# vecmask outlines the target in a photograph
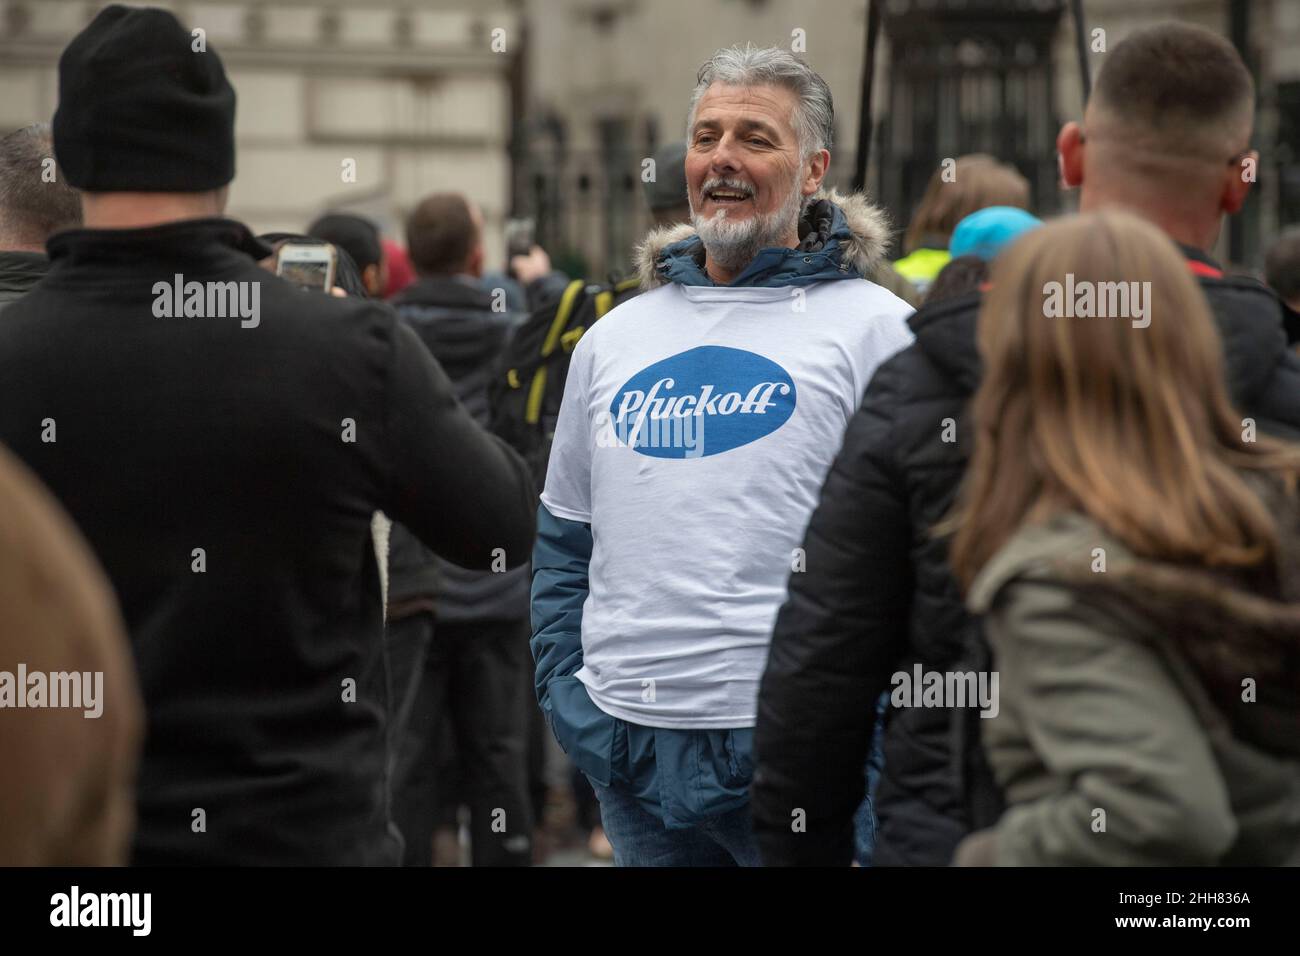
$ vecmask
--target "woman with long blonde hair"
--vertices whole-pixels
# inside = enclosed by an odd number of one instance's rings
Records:
[[[1299,447],[1269,439],[1233,409],[1227,397],[1220,341],[1201,291],[1175,247],[1155,226],[1125,214],[1105,213],[1061,219],[1025,238],[998,260],[979,316],[978,339],[985,374],[971,405],[976,445],[958,504],[943,530],[954,531],[950,560],[973,612],[983,613],[1001,689],[997,716],[980,722],[989,762],[1007,797],[1007,810],[995,827],[972,835],[958,848],[957,863],[1012,864],[1276,864],[1300,862],[1300,568]]]

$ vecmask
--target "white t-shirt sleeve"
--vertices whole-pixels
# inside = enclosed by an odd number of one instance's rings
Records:
[[[572,356],[549,458],[545,487],[541,497],[542,504],[556,517],[587,523],[591,522],[591,466],[592,436],[588,412],[590,404],[589,388],[591,339],[589,335],[580,340]]]

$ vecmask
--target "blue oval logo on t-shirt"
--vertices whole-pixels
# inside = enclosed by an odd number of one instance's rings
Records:
[[[675,459],[696,458],[719,454],[750,443],[776,431],[792,416],[796,402],[796,389],[790,374],[777,363],[753,352],[721,346],[700,346],[654,363],[631,377],[616,393],[610,405],[612,428],[617,442],[650,457]]]

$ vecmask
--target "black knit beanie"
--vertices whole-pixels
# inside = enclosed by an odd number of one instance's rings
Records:
[[[130,8],[115,4],[105,8],[65,49],[59,62],[59,104],[52,123],[55,154],[69,185],[91,192],[132,191],[199,192],[218,188],[233,180],[235,96],[216,51],[194,52],[195,39],[170,12],[155,8]]]

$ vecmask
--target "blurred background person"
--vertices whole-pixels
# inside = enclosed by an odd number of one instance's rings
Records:
[[[488,289],[505,288],[511,312],[521,319],[527,314],[545,306],[558,298],[569,281],[569,277],[560,270],[553,268],[550,256],[534,239],[535,226],[532,219],[512,219],[506,223],[506,243],[507,269],[505,275],[485,272],[482,279]]]
[[[1270,288],[1277,294],[1282,306],[1283,323],[1287,338],[1287,343],[1294,348],[1300,343],[1300,227],[1292,227],[1283,232],[1269,250],[1265,260],[1265,280]]]
[[[118,606],[107,579],[83,538],[55,500],[21,462],[0,445],[0,643],[0,680],[10,685],[0,691],[0,767],[4,769],[5,785],[0,788],[0,866],[91,866],[126,864],[135,825],[135,790],[143,728],[143,712],[134,665]],[[29,687],[17,683],[20,664],[28,676],[73,673],[81,683],[81,706],[16,706],[15,694],[28,695]]]
[[[973,865],[1300,865],[1300,655],[1300,447],[1246,432],[1224,386],[1222,347],[1205,300],[1179,252],[1158,227],[1129,214],[1106,211],[1056,222],[1013,248],[995,265],[992,287],[979,313],[978,340],[985,373],[973,401],[974,454],[953,522],[952,565],[974,613],[982,614],[1000,681],[997,714],[981,721],[985,751],[1007,798],[1007,811],[994,826],[964,839],[955,862]],[[1079,317],[1048,314],[1044,291],[1068,275],[1076,288],[1118,282],[1145,298],[1142,327],[1128,314]]]
[[[385,237],[381,240],[386,268],[387,280],[382,292],[382,298],[389,300],[416,279],[406,248],[396,241]]]
[[[948,300],[979,292],[986,284],[990,273],[989,262],[976,255],[964,255],[953,258],[943,267],[930,285],[925,300],[927,305],[932,305]]]
[[[346,252],[359,274],[366,293],[369,297],[380,298],[388,284],[388,273],[386,257],[380,235],[376,226],[366,218],[348,213],[326,213],[315,221],[307,228],[307,235],[325,241]]]
[[[689,222],[691,216],[687,188],[685,169],[687,145],[683,139],[667,143],[652,155],[655,176],[643,183],[643,191],[653,226],[659,228]]]
[[[1024,233],[1040,226],[1043,221],[1021,208],[1002,206],[989,206],[972,213],[960,220],[954,229],[949,244],[949,253],[954,258],[973,254],[989,263]]]
[[[49,266],[44,243],[53,233],[81,226],[82,216],[78,191],[69,185],[54,160],[52,134],[48,124],[37,124],[9,133],[0,139],[0,308],[22,295],[44,275]]]
[[[527,789],[528,710],[532,708],[527,567],[467,570],[440,559],[399,523],[393,526],[390,540],[389,643],[395,654],[394,673],[407,680],[413,708],[403,739],[398,742],[399,762],[394,787],[395,816],[407,837],[406,864],[428,866],[432,859],[432,838],[439,805],[453,797],[470,808],[471,859],[476,866],[528,865],[531,861],[532,814]],[[481,286],[484,258],[482,214],[462,194],[440,193],[422,199],[406,222],[406,245],[418,277],[391,302],[448,374],[463,408],[481,425],[489,422],[488,387],[516,318],[506,311],[504,300]],[[461,773],[459,793],[449,795],[437,773],[439,729],[450,724]]]
[[[959,222],[953,233],[949,249],[952,257],[931,283],[925,298],[928,305],[982,290],[988,280],[990,263],[1007,247],[1025,232],[1040,225],[1042,220],[1019,208],[994,206],[985,208],[971,214]]]
[[[934,278],[952,256],[948,247],[953,231],[959,222],[971,213],[988,206],[1007,206],[1027,209],[1030,202],[1030,184],[1015,168],[987,154],[971,154],[943,163],[931,176],[926,189],[904,235],[903,248],[905,255],[893,263],[893,268],[913,285],[923,296]]]

